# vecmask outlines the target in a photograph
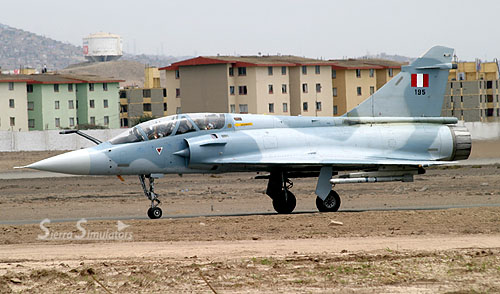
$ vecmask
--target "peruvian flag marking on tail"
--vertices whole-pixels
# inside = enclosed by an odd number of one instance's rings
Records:
[[[429,87],[429,74],[411,74],[411,87]]]

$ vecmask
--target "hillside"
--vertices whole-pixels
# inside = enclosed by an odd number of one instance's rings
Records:
[[[79,64],[85,61],[82,52],[82,47],[67,43],[62,42],[19,29],[13,28],[6,25],[0,24],[0,69],[7,70],[17,69],[23,67],[31,67],[40,70],[46,63],[48,70],[58,70],[63,69],[73,64]],[[160,67],[165,66],[180,59],[180,57],[151,55],[134,55],[125,53],[121,60],[128,60],[145,65],[156,66]]]
[[[45,63],[49,69],[60,68],[64,68],[70,64],[84,61],[82,53],[82,48],[69,44],[58,41],[29,32],[0,24],[0,67],[3,69],[14,69],[22,67],[29,67],[41,69]]]
[[[125,82],[120,83],[120,86],[134,86],[134,85],[142,87],[144,83],[144,69],[145,65],[137,61],[123,60],[114,61],[99,63],[90,63],[88,62],[72,65],[64,69],[58,71],[59,73],[74,74],[94,75],[125,80]]]

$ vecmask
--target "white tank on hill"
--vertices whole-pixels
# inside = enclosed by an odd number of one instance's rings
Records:
[[[97,32],[99,33],[91,34],[83,39],[83,53],[85,58],[90,61],[95,62],[99,62],[115,60],[119,59],[123,55],[122,48],[122,41],[119,35],[101,32]]]

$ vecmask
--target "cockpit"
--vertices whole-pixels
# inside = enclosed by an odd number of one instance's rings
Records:
[[[191,132],[222,129],[225,125],[225,114],[220,114],[200,113],[198,114],[192,114],[174,115],[151,120],[137,125],[110,140],[110,144],[120,144],[144,141],[153,140],[165,137],[183,134]]]

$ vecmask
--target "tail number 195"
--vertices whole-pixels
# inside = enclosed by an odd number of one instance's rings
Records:
[[[415,89],[414,92],[415,90],[415,95],[424,95],[426,94],[426,90],[424,89]]]

